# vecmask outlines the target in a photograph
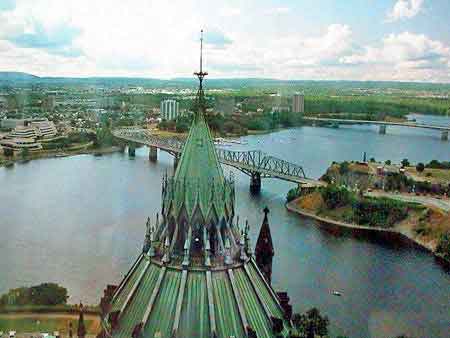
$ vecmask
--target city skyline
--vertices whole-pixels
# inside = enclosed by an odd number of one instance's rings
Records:
[[[204,1],[163,2],[137,0],[127,4],[116,1],[68,1],[63,3],[50,0],[0,0],[0,71],[20,71],[42,76],[88,77],[93,76],[122,76],[152,78],[190,77],[189,69],[199,61],[195,46],[198,42],[200,27],[205,29],[206,67],[214,78],[272,78],[292,80],[363,80],[450,82],[450,34],[446,29],[450,5],[447,1],[411,0],[353,1],[338,4],[330,0],[310,1],[269,1],[240,3],[236,1],[225,1],[212,5]]]

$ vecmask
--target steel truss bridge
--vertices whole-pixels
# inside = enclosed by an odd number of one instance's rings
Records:
[[[296,183],[304,187],[317,187],[322,186],[326,183],[312,179],[307,178],[303,169],[301,166],[269,155],[259,150],[243,151],[235,151],[217,148],[217,152],[220,162],[233,167],[251,177],[251,182],[250,187],[252,191],[259,191],[261,184],[261,178],[275,178]],[[149,156],[150,160],[157,160],[157,154],[156,149],[158,148],[175,156],[176,162],[182,150],[184,144],[184,140],[173,138],[161,137],[151,134],[148,130],[142,129],[118,129],[113,131],[114,136],[129,144],[147,145],[150,149]]]
[[[306,121],[315,122],[334,123],[335,125],[344,124],[367,124],[378,125],[380,134],[385,134],[387,126],[398,126],[414,128],[430,129],[440,131],[441,133],[441,140],[445,141],[449,139],[450,126],[443,126],[426,124],[409,122],[395,122],[381,121],[361,120],[347,119],[331,118],[309,117],[302,118]]]

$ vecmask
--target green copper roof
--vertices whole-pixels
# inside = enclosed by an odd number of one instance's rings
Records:
[[[208,126],[203,113],[204,108],[200,105],[194,119],[186,142],[183,148],[182,154],[175,173],[174,177],[168,180],[164,196],[164,201],[167,211],[178,220],[178,216],[184,207],[187,214],[188,218],[192,217],[198,208],[204,220],[214,216],[218,222],[224,217],[227,221],[233,212],[234,194],[234,190],[233,183],[229,180],[225,179]]]
[[[200,268],[183,270],[176,266],[162,266],[143,255],[136,269],[130,271],[131,275],[114,299],[112,305],[113,311],[120,311],[118,327],[112,331],[112,338],[131,338],[136,325],[143,324],[139,337],[146,338],[201,338],[212,337],[213,331],[210,323],[214,320],[216,338],[246,337],[244,324],[253,329],[259,338],[290,337],[291,324],[283,318],[283,312],[273,291],[260,274],[253,259],[242,265],[230,267],[226,269],[209,270]],[[282,319],[284,328],[279,336],[272,331],[271,316]],[[180,313],[178,326],[174,328],[178,304]],[[208,287],[207,277],[207,273],[211,273],[211,283]],[[186,282],[183,287],[183,273],[186,274]],[[211,299],[207,294],[210,287]],[[160,277],[162,282],[157,285]]]
[[[175,180],[198,180],[202,183],[204,190],[209,190],[207,186],[211,180],[223,183],[224,177],[222,169],[217,156],[210,132],[200,107],[200,111],[196,113],[186,142],[183,149],[180,161],[175,172]]]

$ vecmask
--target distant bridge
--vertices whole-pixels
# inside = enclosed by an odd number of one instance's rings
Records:
[[[303,119],[307,121],[318,122],[324,122],[340,124],[371,124],[380,126],[379,130],[380,134],[386,134],[386,127],[390,125],[393,126],[398,126],[416,128],[429,129],[441,131],[441,140],[448,140],[449,133],[450,127],[417,123],[407,122],[397,122],[379,121],[365,120],[343,119],[326,118],[312,117],[304,117]]]
[[[326,183],[312,179],[307,178],[302,167],[284,160],[276,158],[258,150],[248,151],[235,151],[217,148],[217,154],[221,163],[231,166],[251,177],[250,188],[252,192],[259,192],[261,187],[261,178],[275,178],[296,183],[305,188],[311,188],[325,185]],[[149,149],[149,158],[152,162],[157,160],[157,149],[162,150],[174,155],[176,166],[185,141],[179,139],[158,137],[143,129],[130,129],[113,130],[113,135],[118,138],[125,141],[129,144],[128,150],[130,155],[134,156],[135,149],[132,144],[148,145]]]

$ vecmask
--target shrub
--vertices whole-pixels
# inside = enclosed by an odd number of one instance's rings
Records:
[[[445,259],[450,260],[450,231],[445,232],[447,233],[442,234],[439,240],[439,242],[436,249],[436,252],[442,255]]]
[[[419,162],[416,166],[416,171],[421,173],[422,172],[424,171],[425,167],[425,165],[424,164],[420,162],[420,164]]]
[[[355,220],[358,224],[363,224],[376,227],[382,227],[386,228],[391,227],[396,223],[406,218],[408,214],[408,205],[402,202],[393,200],[386,198],[363,198],[353,204]]]
[[[339,187],[335,185],[330,185],[326,187],[321,189],[321,193],[324,200],[328,208],[332,209],[346,205],[352,202],[352,196],[351,192],[344,187]]]
[[[287,202],[290,202],[300,196],[300,190],[297,188],[293,188],[288,191],[286,198]]]

